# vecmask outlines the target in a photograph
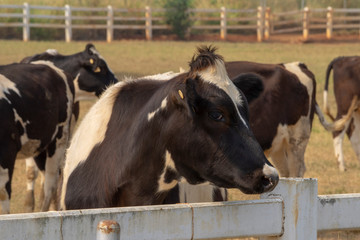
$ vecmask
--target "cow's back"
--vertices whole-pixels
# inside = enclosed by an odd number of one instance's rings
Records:
[[[59,123],[65,123],[68,119],[69,110],[71,108],[74,89],[71,80],[69,80],[63,72],[61,75],[53,69],[44,65],[22,64],[13,64],[0,67],[0,74],[2,75],[0,80],[3,84],[11,82],[14,86],[7,90],[3,99],[2,108],[7,104],[11,104],[12,112],[14,113],[10,114],[15,116],[15,121],[18,137],[22,136],[25,131],[26,137],[22,139],[22,152],[24,156],[33,155],[32,151],[36,149],[26,149],[27,141],[40,141],[37,151],[41,150],[50,142]]]

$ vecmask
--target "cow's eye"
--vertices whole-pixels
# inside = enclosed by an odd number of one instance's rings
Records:
[[[211,119],[215,121],[224,121],[224,117],[222,113],[218,111],[212,111],[208,113],[208,115],[210,118]]]

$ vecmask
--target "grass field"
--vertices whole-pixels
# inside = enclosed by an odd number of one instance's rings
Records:
[[[326,69],[328,64],[333,58],[344,55],[355,55],[360,52],[360,44],[356,43],[336,44],[295,44],[273,43],[260,43],[198,42],[172,42],[121,41],[112,43],[94,42],[95,46],[106,60],[120,80],[123,76],[137,76],[153,74],[169,71],[178,71],[180,67],[187,69],[187,65],[193,54],[196,46],[203,44],[212,44],[219,47],[219,52],[227,61],[242,60],[254,61],[264,63],[283,63],[295,61],[304,62],[315,75],[317,80],[317,102],[322,106],[322,94]],[[360,192],[360,165],[347,139],[344,143],[345,160],[348,170],[342,173],[338,171],[332,143],[332,135],[324,130],[315,115],[311,137],[306,152],[305,159],[307,170],[304,177],[318,179],[318,186],[319,194],[351,193]],[[54,48],[63,54],[70,54],[81,51],[85,48],[86,42],[65,43],[61,42],[30,42],[26,43],[19,41],[0,41],[0,65],[16,62],[27,56],[42,52],[49,48]],[[25,190],[25,164],[23,160],[18,160],[15,168],[11,206],[11,213],[19,213],[23,211],[23,197]],[[230,196],[231,200],[255,198],[258,196],[246,196],[233,189]],[[91,106],[92,102],[82,102],[82,114]],[[334,96],[330,94],[330,103],[334,103]],[[356,239],[346,234],[346,239]],[[337,112],[334,107],[331,112]]]

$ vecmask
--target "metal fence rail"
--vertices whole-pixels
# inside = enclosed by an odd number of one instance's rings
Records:
[[[215,238],[258,237],[262,239],[301,240],[316,240],[318,231],[347,230],[360,230],[360,194],[317,195],[317,179],[303,179],[292,178],[288,179],[281,179],[274,191],[262,195],[260,200],[208,203],[201,203],[115,208],[20,214],[0,215],[1,239],[16,239],[43,240],[47,239],[60,240],[64,239],[69,240],[132,239],[152,239],[156,240],[169,239],[204,239]],[[112,224],[116,231],[103,231],[104,221]],[[110,238],[105,237],[111,233]]]

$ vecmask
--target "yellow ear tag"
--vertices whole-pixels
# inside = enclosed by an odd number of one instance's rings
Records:
[[[91,57],[89,61],[90,61],[90,64],[93,64],[94,62],[94,61]]]
[[[183,94],[181,90],[178,90],[178,93],[181,99],[185,99],[184,98]]]
[[[101,71],[101,70],[98,66],[94,71],[95,73],[96,71],[96,73]]]

